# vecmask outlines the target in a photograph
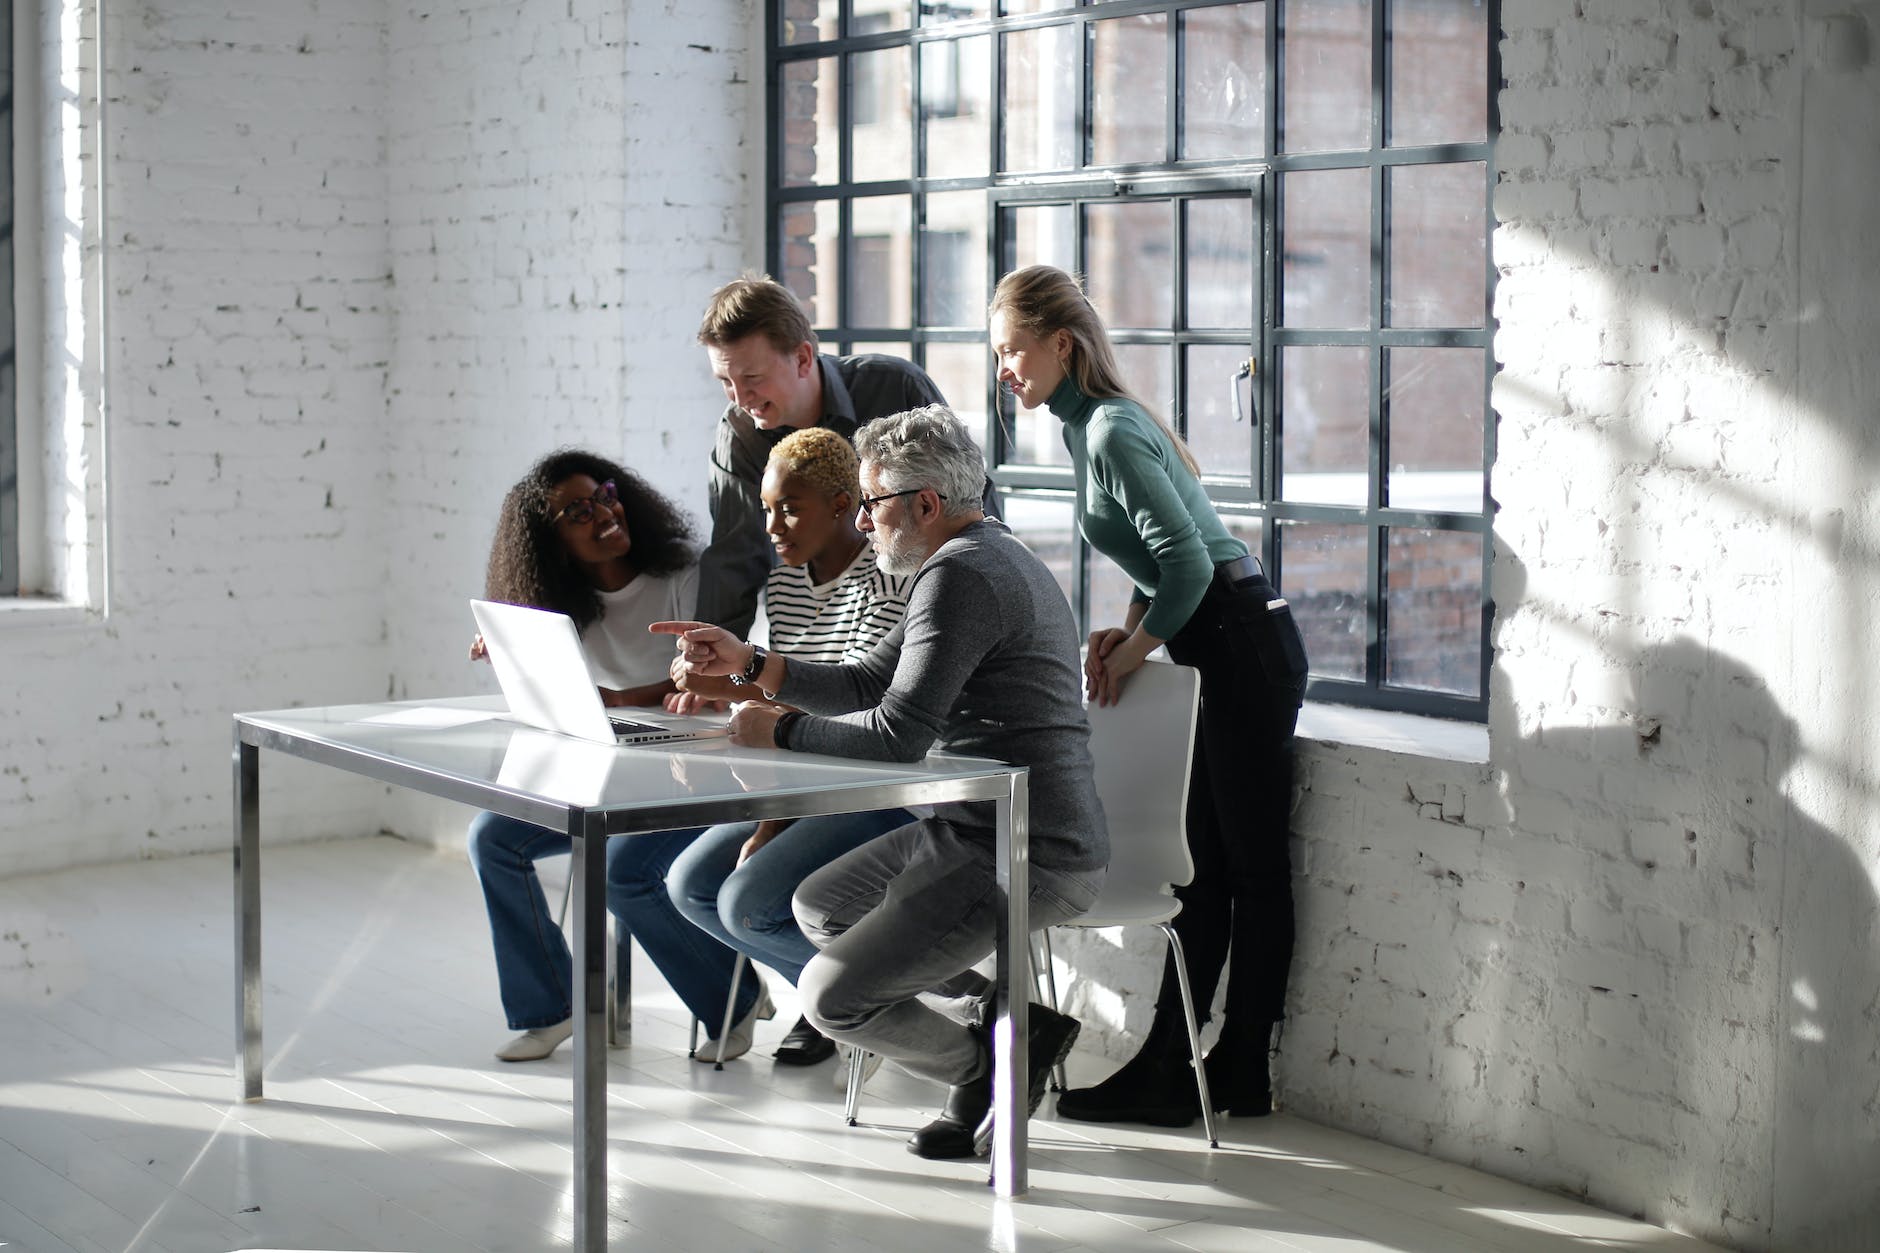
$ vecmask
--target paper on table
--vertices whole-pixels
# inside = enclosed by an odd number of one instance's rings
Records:
[[[425,729],[443,729],[503,717],[503,711],[429,706],[421,706],[382,713],[358,721],[364,724],[401,726]]]

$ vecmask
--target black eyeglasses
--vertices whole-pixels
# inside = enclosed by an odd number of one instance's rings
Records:
[[[872,518],[876,506],[883,502],[897,498],[916,494],[927,489],[921,488],[915,488],[869,497],[864,497],[860,499],[859,503],[863,513]],[[936,497],[946,501],[947,497],[936,492]]]
[[[618,496],[615,484],[611,479],[600,484],[599,488],[593,496],[581,498],[571,502],[548,520],[551,527],[565,520],[580,526],[590,522],[594,516],[596,509],[608,509],[618,502]]]

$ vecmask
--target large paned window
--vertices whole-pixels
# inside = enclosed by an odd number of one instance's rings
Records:
[[[1085,627],[1120,624],[1131,589],[1123,575],[1076,535],[1069,459],[1050,415],[1018,410],[996,388],[983,315],[994,282],[1015,267],[1045,261],[1078,272],[1111,330],[1132,386],[1188,438],[1220,514],[1262,560],[1304,627],[1317,699],[1480,719],[1487,713],[1491,262],[1488,251],[1498,0],[777,0],[771,6],[770,268],[803,299],[828,352],[887,351],[919,361],[980,438],[1014,527],[1055,570]]]

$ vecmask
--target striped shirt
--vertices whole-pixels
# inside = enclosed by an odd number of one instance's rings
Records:
[[[860,660],[903,619],[910,579],[893,577],[877,570],[873,545],[866,543],[842,574],[821,585],[812,584],[808,566],[777,565],[770,573],[764,588],[765,613],[772,650],[803,661],[838,663]]]

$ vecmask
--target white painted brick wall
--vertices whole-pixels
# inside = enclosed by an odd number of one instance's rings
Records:
[[[107,14],[109,225],[111,615],[89,627],[6,627],[0,638],[0,705],[11,711],[0,732],[0,868],[14,871],[223,846],[229,837],[229,711],[375,694],[384,688],[383,383],[389,324],[384,256],[383,17],[374,2],[319,0],[288,9],[232,17],[224,4],[171,0]],[[315,788],[293,771],[273,771],[267,796],[272,833],[374,829],[370,788]]]
[[[691,335],[709,290],[760,255],[751,207],[762,134],[747,127],[757,13],[737,3],[574,4],[550,14],[490,4],[428,9],[351,0],[237,15],[217,0],[167,0],[106,15],[110,105],[111,616],[89,627],[0,627],[0,703],[21,713],[0,725],[0,873],[223,847],[228,838],[230,710],[472,690],[488,677],[461,660],[498,499],[531,459],[561,442],[587,442],[628,459],[701,508],[705,451],[720,400]],[[263,817],[270,839],[398,829],[458,841],[462,819],[269,759]]]
[[[722,399],[693,336],[709,292],[762,255],[761,236],[749,236],[749,202],[762,199],[762,130],[748,126],[753,46],[761,46],[761,14],[733,1],[614,4],[584,0],[552,15],[493,3],[409,12],[392,20],[389,160],[396,333],[389,404],[393,475],[390,643],[400,697],[494,689],[486,669],[464,660],[471,629],[466,599],[479,594],[501,495],[539,455],[565,443],[591,447],[640,471],[687,506],[703,528],[706,459]],[[391,810],[398,831],[452,846],[461,842],[467,811],[403,795]]]

